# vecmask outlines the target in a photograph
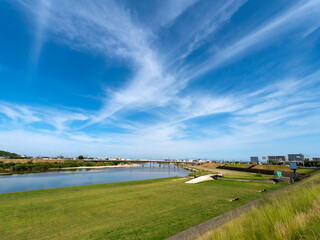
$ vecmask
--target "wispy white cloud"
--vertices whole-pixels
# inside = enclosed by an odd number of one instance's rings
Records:
[[[246,0],[238,0],[223,2],[210,14],[206,15],[195,24],[196,28],[191,29],[186,26],[185,32],[191,31],[184,39],[178,39],[177,49],[169,49],[170,54],[161,52],[156,33],[161,28],[170,28],[181,16],[199,3],[195,0],[188,1],[162,1],[160,10],[168,13],[164,17],[161,13],[156,20],[159,26],[155,30],[139,19],[138,15],[117,1],[70,1],[43,1],[39,4],[35,1],[25,1],[20,3],[36,20],[38,38],[35,43],[35,57],[39,58],[44,39],[49,39],[66,45],[75,50],[101,56],[109,61],[115,61],[131,69],[132,73],[129,78],[124,81],[119,89],[105,88],[106,96],[103,100],[103,107],[97,111],[76,110],[16,105],[4,102],[0,103],[0,112],[9,118],[19,123],[21,127],[35,123],[44,123],[54,127],[48,133],[34,131],[30,141],[42,146],[41,140],[53,145],[60,140],[63,144],[57,144],[68,153],[68,147],[74,152],[79,151],[84,146],[88,146],[88,152],[94,153],[109,144],[117,143],[113,150],[108,146],[112,154],[135,152],[141,154],[159,153],[200,152],[212,147],[212,151],[220,149],[240,149],[245,146],[250,146],[265,140],[279,139],[302,134],[312,133],[312,127],[302,128],[303,120],[315,123],[317,116],[316,110],[319,106],[319,99],[313,96],[312,91],[320,90],[316,83],[319,79],[319,73],[312,74],[306,77],[288,77],[275,83],[275,78],[270,84],[259,89],[236,92],[225,92],[213,91],[209,92],[183,91],[191,81],[203,74],[251,53],[276,41],[280,36],[303,23],[314,23],[320,20],[319,9],[319,1],[300,1],[288,10],[279,13],[277,17],[263,23],[251,32],[243,32],[241,36],[228,40],[224,46],[216,46],[214,39],[211,39],[213,46],[207,57],[198,57],[196,62],[182,62],[202,45],[245,4]],[[133,122],[125,118],[133,112],[144,112],[158,116],[157,122]],[[86,127],[99,123],[103,127],[114,127],[125,129],[125,133],[116,133],[110,132],[94,133],[86,132]],[[8,149],[20,137],[31,135],[25,129],[2,133],[9,136]],[[228,115],[223,122],[201,126],[196,125],[201,116],[213,119],[220,114]],[[191,133],[187,131],[191,127],[197,128]],[[70,147],[76,143],[78,147]]]
[[[300,1],[290,9],[279,15],[279,16],[259,27],[239,40],[238,39],[232,44],[230,44],[223,48],[218,50],[214,45],[212,49],[213,53],[211,57],[205,60],[200,66],[196,66],[196,68],[191,69],[191,73],[190,78],[196,77],[220,66],[228,61],[232,62],[236,59],[249,54],[253,52],[253,51],[271,44],[283,34],[296,27],[303,24],[313,24],[320,21],[320,16],[319,12],[320,6],[320,2],[316,0],[309,1]],[[301,36],[303,38],[303,32]]]
[[[66,129],[68,125],[76,121],[83,121],[88,120],[88,116],[84,115],[80,113],[68,112],[59,112],[58,114],[56,113],[45,121],[55,127],[58,131],[62,131]]]
[[[203,21],[205,22],[199,22],[193,33],[189,35],[193,40],[188,39],[184,39],[184,41],[188,40],[188,45],[187,50],[183,52],[182,56],[179,58],[185,58],[191,54],[196,50],[201,47],[205,40],[207,38],[220,28],[223,23],[229,20],[235,12],[237,12],[241,6],[245,4],[248,0],[236,0],[234,1],[227,1],[221,6],[213,12],[211,12],[210,16]]]
[[[0,113],[4,114],[5,115],[9,118],[15,121],[21,120],[27,123],[36,122],[40,121],[40,117],[39,119],[28,107],[24,106],[10,104],[6,104],[2,103],[1,105],[0,103]]]
[[[88,116],[80,112],[71,111],[54,108],[42,107],[35,107],[31,106],[14,104],[5,102],[0,102],[0,113],[4,114],[4,115],[12,120],[17,124],[21,126],[28,125],[35,123],[44,123],[52,126],[56,131],[61,132],[69,128],[68,126],[77,121],[83,121],[88,120]]]
[[[161,1],[161,4],[158,11],[157,12],[156,21],[162,26],[168,25],[178,18],[180,15],[193,5],[199,1],[197,0],[177,0],[173,1],[169,0],[163,0],[165,1]]]
[[[42,0],[38,1],[37,6],[36,8],[39,9],[38,14],[35,16],[38,18],[35,24],[36,24],[36,35],[33,48],[32,49],[32,54],[31,52],[33,63],[37,65],[42,51],[43,45],[46,40],[46,36],[45,31],[46,31],[45,27],[48,23],[50,16],[50,12],[49,10],[51,6],[51,1],[49,0]]]
[[[86,3],[85,8],[81,1],[73,2],[72,9],[63,3],[52,3],[46,10],[46,15],[50,14],[50,21],[41,22],[44,26],[52,32],[57,35],[58,40],[63,42],[74,48],[84,51],[96,52],[97,54],[108,55],[114,55],[130,61],[133,65],[134,76],[123,86],[121,90],[115,91],[108,89],[105,105],[96,116],[92,116],[91,123],[95,123],[111,116],[117,112],[124,109],[132,109],[165,106],[175,99],[180,90],[187,86],[184,77],[169,71],[161,55],[155,50],[152,44],[153,36],[152,29],[143,28],[137,19],[133,18],[129,11],[112,1],[106,3],[96,2]],[[193,49],[200,44],[201,39],[205,38],[216,27],[231,16],[245,1],[233,1],[227,3],[219,8],[210,21],[206,25],[212,26],[206,29],[199,35],[193,44]],[[159,20],[162,25],[167,24],[175,19],[184,11],[197,2],[195,1],[182,2],[176,1],[170,1],[161,4],[163,9],[167,9],[170,13],[163,17]],[[34,1],[28,1],[25,5],[25,7],[41,18],[43,11],[43,7],[34,8]]]

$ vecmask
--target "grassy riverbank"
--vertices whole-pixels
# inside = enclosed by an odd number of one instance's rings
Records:
[[[219,239],[223,240],[228,239],[280,239],[320,239],[320,173],[315,173],[313,176],[299,183],[291,189],[272,199],[272,201],[267,201],[262,205],[254,209],[238,218],[231,221],[224,226],[199,238],[200,239]]]
[[[204,175],[214,173],[222,173],[224,178],[233,179],[252,180],[267,180],[271,177],[270,175],[266,175],[254,173],[243,172],[231,170],[220,169],[216,168],[217,164],[202,164],[204,165],[192,166],[187,165],[187,168],[189,168],[197,170],[198,171],[188,175],[194,176],[193,175],[197,176],[198,175]]]
[[[24,162],[6,162],[0,161],[0,173],[6,173],[10,174],[14,173],[35,172],[42,172],[47,171],[50,169],[57,169],[70,168],[80,167],[107,166],[114,166],[120,164],[117,162],[86,162],[74,160],[66,160],[62,162],[53,161],[49,162],[35,162],[28,160],[30,161]]]
[[[199,184],[185,184],[186,179],[180,178],[161,179],[105,184],[12,193],[0,194],[0,235],[5,239],[116,239],[163,239],[182,231],[255,199],[265,194],[283,187],[285,185],[267,183],[226,181],[222,180],[204,182]],[[229,200],[236,197],[240,197],[240,201],[230,202]],[[267,189],[267,192],[258,192],[262,189]]]
[[[279,171],[288,172],[292,172],[292,171],[289,166],[279,165],[267,165],[247,164],[230,164],[212,163],[206,163],[200,166],[204,167],[202,168],[215,169],[220,166],[232,167],[239,168],[257,169],[264,170]],[[317,170],[316,168],[299,168],[297,171],[298,173],[303,174],[309,174]]]

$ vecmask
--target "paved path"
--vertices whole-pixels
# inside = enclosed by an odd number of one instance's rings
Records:
[[[290,189],[300,183],[296,183],[285,187],[279,190],[266,195],[256,200],[252,201],[233,210],[221,215],[207,221],[191,228],[166,239],[169,240],[189,240],[196,239],[201,236],[207,233],[208,232],[220,227],[227,222],[232,219],[238,217],[242,214],[247,212],[250,211],[253,206],[256,206],[260,204],[266,199],[268,199],[276,196],[281,194],[281,193]]]

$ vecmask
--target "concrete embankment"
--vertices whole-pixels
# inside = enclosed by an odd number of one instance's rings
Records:
[[[213,180],[212,175],[213,174],[209,174],[207,175],[201,176],[193,179],[186,182],[184,183],[192,184],[199,183],[204,181]]]
[[[193,179],[186,182],[184,183],[193,184],[198,183],[211,180],[214,180],[214,177],[222,177],[222,174],[206,174],[208,175],[204,175]]]

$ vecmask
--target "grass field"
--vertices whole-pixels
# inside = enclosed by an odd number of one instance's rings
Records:
[[[224,178],[233,179],[260,180],[268,180],[268,178],[272,176],[268,175],[259,174],[255,173],[243,172],[238,171],[221,169],[216,169],[216,163],[215,165],[207,164],[202,164],[204,165],[194,166],[190,168],[198,169],[200,172],[201,174],[202,172],[205,173],[201,175],[213,173],[222,173]],[[197,173],[189,174],[192,175],[196,175],[199,173],[195,172]]]
[[[224,178],[235,179],[252,180],[268,180],[270,177],[270,175],[266,175],[254,173],[250,173],[234,171],[232,173],[228,173],[224,174]]]
[[[0,236],[4,239],[163,239],[226,212],[286,185],[271,183],[225,181],[221,180],[204,182],[199,184],[185,184],[186,179],[182,178],[161,179],[74,187],[11,193],[0,194]],[[229,199],[240,197],[239,201],[230,203]],[[267,189],[267,193],[259,193],[260,189]]]
[[[266,165],[246,164],[230,164],[210,163],[206,163],[202,165],[200,165],[204,168],[216,169],[219,166],[223,166],[241,168],[247,168],[265,170],[278,171],[291,172],[293,172],[292,171],[289,166],[279,165]],[[308,174],[312,173],[318,169],[312,168],[307,168],[303,169],[301,168],[297,170],[297,173],[304,174]]]
[[[254,209],[238,218],[231,221],[224,226],[203,236],[199,237],[199,239],[213,239],[217,240],[234,239],[243,239],[247,240],[254,239],[272,239],[276,240],[289,239],[320,239],[320,173],[315,173],[313,176],[299,183],[288,191],[284,192]]]

